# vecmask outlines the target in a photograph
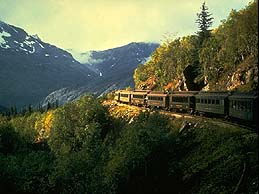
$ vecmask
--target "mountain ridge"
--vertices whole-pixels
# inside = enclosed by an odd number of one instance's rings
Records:
[[[61,104],[78,99],[82,95],[90,92],[94,95],[98,97],[106,94],[113,90],[120,89],[124,88],[129,86],[133,88],[134,87],[133,74],[135,69],[138,65],[144,61],[149,60],[150,56],[153,52],[159,45],[156,43],[133,42],[126,45],[122,46],[101,51],[93,51],[83,52],[83,55],[88,55],[84,59],[79,56],[75,57],[77,59],[82,62],[87,61],[84,65],[91,69],[99,75],[89,84],[82,87],[68,87],[57,90],[49,94],[42,102],[45,107],[48,103],[55,103],[57,100]],[[77,53],[78,56],[81,53]],[[69,51],[73,53],[70,49]]]
[[[53,45],[44,42],[36,35],[30,35],[21,28],[10,25],[1,21],[0,26],[0,73],[1,71],[0,80],[0,105],[5,107],[16,106],[20,108],[23,106],[30,104],[35,105],[40,102],[42,98],[54,91],[61,88],[70,86],[80,86],[90,81],[97,75],[87,67],[76,61],[70,53]]]
[[[82,64],[67,50],[62,49],[41,40],[38,35],[29,35],[26,31],[19,27],[14,26],[1,21],[0,26],[0,83],[0,106],[5,107],[17,106],[17,108],[22,108],[23,106],[32,105],[38,106],[39,103],[45,104],[50,101],[58,101],[65,103],[74,99],[85,93],[92,93],[97,96],[102,95],[112,90],[127,87],[127,86],[134,87],[133,73],[138,64],[149,59],[154,50],[160,45],[156,43],[134,42],[121,46],[101,51],[93,51],[80,53],[87,56],[89,60]]]

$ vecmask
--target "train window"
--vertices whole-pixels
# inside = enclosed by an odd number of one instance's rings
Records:
[[[215,104],[215,99],[212,99],[212,104]]]
[[[252,112],[252,106],[251,102],[247,102],[247,112]]]
[[[204,103],[207,104],[207,99],[204,99]]]
[[[153,96],[149,96],[148,99],[150,100],[163,101],[163,97]]]
[[[211,104],[211,99],[208,99],[208,104]]]
[[[215,102],[217,103],[215,104],[219,104],[219,100],[217,98]]]
[[[237,105],[236,106],[236,102],[237,101],[233,100],[231,101],[232,105],[231,107],[234,109],[236,109]]]
[[[128,94],[121,94],[121,97],[128,97]]]
[[[201,99],[201,103],[204,103],[204,99]]]
[[[197,99],[197,103],[200,103],[200,99]]]
[[[188,98],[186,97],[172,97],[172,101],[175,102],[189,103],[188,102]]]
[[[244,102],[241,101],[240,104],[240,110],[244,110]]]
[[[243,106],[245,111],[247,112],[248,106],[248,102],[246,101],[243,102],[244,105]]]
[[[133,95],[133,98],[138,98],[142,99],[143,97],[143,95]]]
[[[237,110],[241,110],[241,106],[239,101],[237,101]]]
[[[161,101],[163,101],[163,97],[160,97],[152,96],[147,98],[150,100]]]

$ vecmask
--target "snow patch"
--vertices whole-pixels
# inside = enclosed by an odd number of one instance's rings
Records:
[[[38,42],[38,43],[41,48],[45,48],[44,47],[42,44]]]
[[[14,32],[18,33],[18,31],[13,27],[9,25],[12,29]]]
[[[7,45],[7,41],[3,38],[6,37],[11,37],[11,34],[5,31],[1,31],[3,32],[0,32],[0,46],[3,48],[11,48],[9,47],[11,46]]]
[[[28,41],[30,37],[27,36],[25,41],[23,43],[32,49],[33,50],[28,52],[33,53],[35,52],[35,49],[33,45],[35,42],[33,41]]]
[[[36,39],[41,40],[37,34],[33,35],[31,35],[32,37]]]
[[[143,59],[142,59],[141,63],[143,64],[151,60],[151,56],[147,57]]]
[[[85,63],[91,64],[95,64],[103,62],[105,60],[99,59],[94,59],[92,56],[93,51],[81,52],[70,49],[71,50],[68,50],[76,60],[83,64],[87,64]]]

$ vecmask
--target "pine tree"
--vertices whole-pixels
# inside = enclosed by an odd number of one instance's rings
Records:
[[[210,28],[213,22],[213,18],[211,13],[208,12],[208,8],[205,4],[205,2],[204,1],[201,8],[201,12],[197,14],[198,20],[197,18],[196,22],[198,25],[199,31],[197,33],[199,37],[200,41],[200,46],[202,45],[203,41],[209,37],[210,36],[210,32],[209,28]]]

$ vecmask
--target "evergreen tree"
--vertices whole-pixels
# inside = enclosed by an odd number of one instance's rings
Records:
[[[197,33],[200,39],[200,46],[202,45],[203,41],[209,37],[210,35],[210,31],[209,29],[211,26],[214,18],[213,18],[211,13],[208,12],[208,8],[205,4],[205,2],[204,1],[201,8],[201,12],[197,14],[198,20],[197,18],[196,22],[198,25],[199,31]]]

